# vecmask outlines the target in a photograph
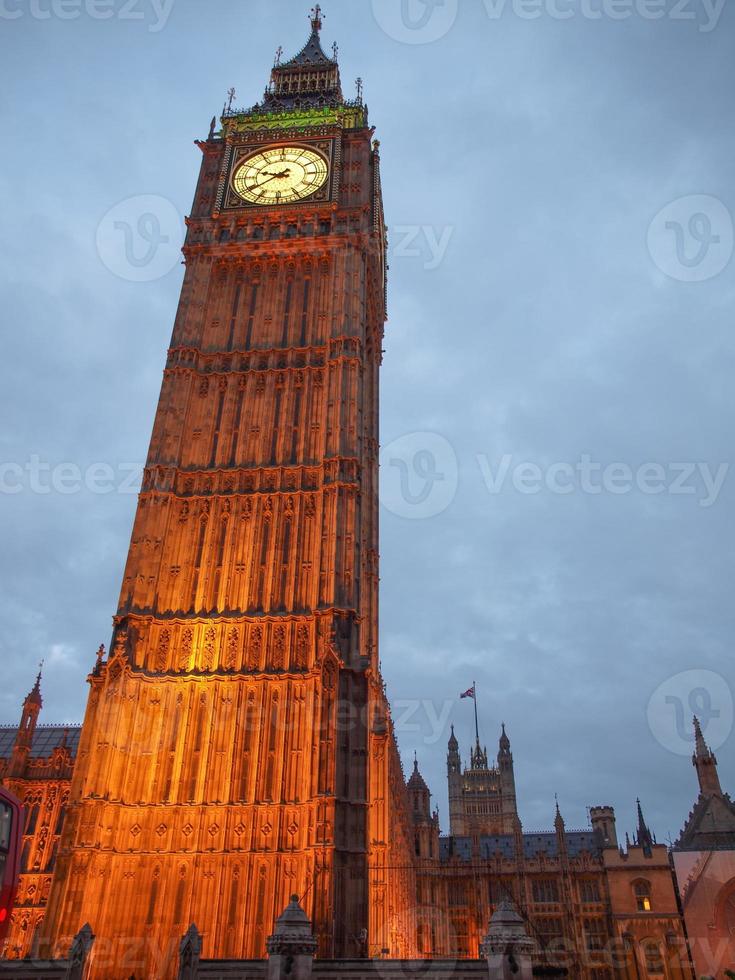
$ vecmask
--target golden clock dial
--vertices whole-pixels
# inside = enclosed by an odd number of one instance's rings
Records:
[[[304,146],[275,147],[254,153],[237,166],[232,179],[233,190],[243,199],[251,203],[262,205],[286,204],[309,197],[324,185],[328,176],[327,160],[317,152]]]

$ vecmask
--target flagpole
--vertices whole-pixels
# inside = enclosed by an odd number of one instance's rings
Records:
[[[473,679],[473,698],[475,719],[476,735],[476,740],[478,746],[479,744],[479,736],[478,717],[477,708],[476,687],[476,683]]]

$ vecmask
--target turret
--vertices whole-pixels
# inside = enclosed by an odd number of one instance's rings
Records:
[[[21,719],[16,736],[12,754],[10,770],[12,775],[17,776],[22,775],[25,769],[28,756],[31,750],[33,738],[39,714],[43,704],[40,686],[42,671],[41,665],[33,687],[24,700]]]
[[[432,814],[430,804],[431,793],[419,770],[417,759],[415,755],[413,772],[407,783],[409,803],[414,824],[414,852],[416,857],[427,858],[438,858],[439,840],[439,831],[438,814]]]
[[[695,716],[693,720],[695,733],[695,751],[692,758],[693,764],[697,772],[701,796],[723,796],[717,768],[717,759],[705,742],[698,718]]]
[[[415,755],[414,762],[414,766],[412,774],[408,781],[407,786],[410,807],[414,818],[429,819],[430,815],[430,791],[418,768],[418,762]]]
[[[516,793],[513,758],[510,741],[503,722],[501,729],[501,735],[499,741],[499,748],[497,759],[500,781],[502,803],[501,803],[504,822],[510,821],[517,814]]]
[[[616,821],[614,808],[610,806],[597,806],[590,809],[590,818],[593,829],[597,834],[601,840],[603,847],[608,848],[617,848],[618,844],[616,829]]]
[[[451,724],[451,732],[448,744],[447,764],[448,774],[457,773],[461,773],[461,763],[458,742],[454,733],[454,726]]]
[[[462,772],[458,741],[455,736],[452,724],[448,746],[447,761],[450,832],[451,836],[459,836],[465,834],[465,820],[462,796]]]

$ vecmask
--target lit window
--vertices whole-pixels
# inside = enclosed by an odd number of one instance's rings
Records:
[[[639,912],[650,912],[652,907],[651,904],[651,893],[650,882],[643,880],[639,880],[634,885],[634,893],[636,900],[636,907]]]

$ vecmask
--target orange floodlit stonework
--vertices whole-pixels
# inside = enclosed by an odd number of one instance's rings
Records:
[[[568,831],[558,805],[550,831],[525,832],[519,818],[511,741],[503,726],[494,760],[480,743],[475,685],[462,696],[475,700],[475,740],[466,765],[453,729],[446,748],[450,833],[443,837],[418,761],[405,781],[378,661],[378,382],[385,317],[386,243],[381,194],[379,148],[362,99],[344,100],[336,58],[323,53],[317,6],[307,46],[291,61],[276,64],[263,102],[245,111],[229,109],[199,144],[203,159],[184,246],[185,273],[109,651],[99,648],[82,728],[39,727],[40,675],[23,705],[20,725],[0,728],[0,778],[27,807],[21,879],[0,975],[95,980],[194,980],[198,977],[401,977],[426,974],[458,980],[561,975],[584,980],[691,980],[690,947],[704,950],[715,927],[728,957],[735,905],[735,812],[697,722],[695,757],[701,795],[677,846],[687,879],[678,896],[668,848],[656,843],[638,806],[636,838],[619,846],[613,808],[594,807],[588,828]]]
[[[221,130],[198,144],[203,158],[184,249],[186,268],[108,657],[95,666],[41,946],[62,953],[84,921],[95,924],[94,977],[171,976],[181,934],[196,921],[207,957],[263,957],[274,920],[297,893],[312,920],[321,957],[361,956],[371,943],[410,956],[414,947],[398,912],[415,904],[405,790],[378,664],[378,380],[385,313],[385,248],[378,147],[361,101],[349,104],[342,97],[337,63],[320,49],[318,10],[308,44],[294,60],[276,68],[263,105],[223,116]]]

